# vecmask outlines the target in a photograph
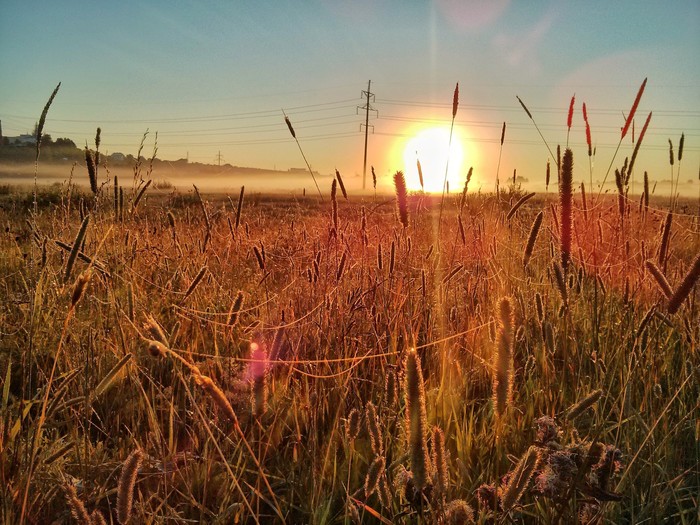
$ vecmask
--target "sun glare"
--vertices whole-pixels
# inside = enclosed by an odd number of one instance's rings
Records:
[[[404,170],[407,186],[410,191],[418,191],[422,189],[427,192],[442,193],[446,167],[448,170],[448,179],[451,192],[463,184],[464,174],[460,173],[464,157],[464,152],[458,132],[454,129],[450,148],[450,132],[448,127],[434,127],[418,131],[406,144],[403,151]],[[418,165],[420,161],[423,183],[423,187],[421,187]],[[448,163],[448,147],[449,149],[449,166]]]

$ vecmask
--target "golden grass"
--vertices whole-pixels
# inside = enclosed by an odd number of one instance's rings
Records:
[[[107,187],[99,179],[97,197],[63,191],[32,215],[21,195],[1,196],[0,217],[9,230],[2,237],[0,325],[1,429],[2,519],[8,523],[51,522],[81,503],[92,522],[162,522],[342,523],[348,520],[382,523],[571,522],[584,515],[597,515],[612,523],[654,522],[670,515],[692,523],[698,486],[692,471],[698,463],[694,381],[698,364],[698,240],[693,209],[680,203],[671,217],[646,184],[642,209],[623,191],[624,229],[620,228],[619,196],[587,196],[584,209],[572,204],[568,244],[566,204],[549,195],[527,195],[514,186],[493,194],[462,193],[445,199],[397,190],[397,200],[348,195],[331,220],[332,203],[249,194],[232,200],[220,194],[158,194],[142,178],[125,190],[110,178]],[[77,500],[65,497],[66,480],[80,488]],[[140,472],[136,456],[122,462],[135,449],[148,458]],[[572,156],[565,149],[561,172],[564,179]],[[435,238],[435,218],[443,211],[441,236]]]

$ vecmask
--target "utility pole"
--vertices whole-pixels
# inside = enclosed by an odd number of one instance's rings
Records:
[[[364,106],[358,106],[358,110],[365,110],[366,114],[366,118],[364,126],[365,132],[364,154],[363,175],[362,189],[365,190],[366,186],[367,151],[369,123],[368,124],[370,110],[378,114],[377,110],[370,105],[370,100],[374,100],[374,94],[370,92],[371,84],[371,79],[368,82],[368,87],[366,91],[362,91],[362,96],[367,98]],[[361,128],[362,130],[362,123]]]

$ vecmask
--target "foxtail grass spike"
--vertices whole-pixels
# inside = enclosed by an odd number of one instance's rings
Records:
[[[87,228],[89,221],[90,215],[86,215],[76,236],[67,261],[64,276],[64,283],[67,283],[70,278],[75,261],[80,251],[84,241]]]
[[[684,278],[679,286],[673,293],[669,299],[668,308],[668,312],[672,314],[676,313],[682,304],[690,294],[693,288],[700,277],[700,253],[695,258]]]
[[[97,177],[94,159],[86,144],[85,151],[85,159],[89,177],[90,187],[93,194],[97,194],[98,188],[97,181]]]
[[[408,204],[407,189],[404,175],[402,171],[397,171],[394,176],[394,180],[399,218],[400,222],[404,228],[407,228],[409,224],[408,213]]]
[[[60,81],[50,96],[45,106],[44,107],[37,125],[36,134],[36,160],[38,161],[40,150],[40,146],[42,141],[43,135],[43,131],[48,111],[55,97],[58,92],[61,85]]]
[[[497,335],[497,346],[494,356],[493,392],[495,412],[499,418],[504,415],[508,406],[512,403],[513,385],[513,355],[514,333],[514,316],[510,299],[502,298],[499,303],[499,327]]]
[[[365,411],[365,419],[370,440],[372,451],[375,456],[381,456],[383,453],[383,438],[379,419],[376,408],[371,401],[367,403]]]
[[[573,171],[573,153],[568,147],[565,151],[562,164],[560,187],[559,185],[561,214],[560,226],[561,230],[560,235],[561,243],[561,259],[562,267],[565,274],[570,260],[572,225],[572,193]]]
[[[453,117],[453,120],[456,116],[457,111],[458,107],[459,95],[459,83],[457,83],[453,94],[452,119]]]
[[[310,173],[313,181],[317,189],[320,199],[323,200],[322,194],[313,171],[302,149],[291,122],[287,115],[283,112],[286,124],[291,134],[294,139]]]
[[[583,106],[583,116],[585,125],[586,141],[588,149],[588,156],[591,157],[592,155],[592,150],[591,131],[586,108],[586,104],[584,101]]]
[[[629,176],[631,176],[637,155],[645,135],[652,116],[652,112],[650,112],[647,117],[635,145],[631,159],[628,168],[627,172]]]
[[[567,410],[566,417],[567,420],[572,421],[574,420],[582,414],[589,408],[595,404],[601,397],[603,393],[602,389],[597,389],[590,393],[584,398],[580,401],[572,406]]]
[[[336,169],[335,172],[339,187],[340,187],[342,193],[345,200],[348,200],[348,195],[341,176],[340,172]]]
[[[572,126],[573,116],[575,101],[575,94],[574,94],[571,99],[567,118],[567,128],[570,130]]]
[[[131,516],[133,504],[133,496],[137,475],[143,459],[143,452],[139,449],[131,453],[124,463],[118,485],[117,492],[117,514],[118,520],[121,525],[127,525]]]
[[[541,226],[543,218],[543,213],[544,212],[540,211],[535,218],[531,228],[526,246],[523,257],[523,267],[527,267],[532,254],[539,230]]]
[[[405,360],[405,385],[406,407],[406,431],[408,436],[411,471],[415,488],[420,491],[426,487],[431,471],[427,445],[427,418],[425,402],[425,395],[421,365],[421,361],[414,348],[410,349]]]
[[[520,500],[529,486],[530,481],[539,461],[539,452],[537,446],[530,446],[527,451],[521,459],[513,472],[501,498],[501,504],[504,511],[509,512]]]
[[[639,103],[647,82],[647,78],[645,78],[640,87],[637,94],[626,120],[625,124],[621,131],[621,137],[620,141],[624,139],[632,123]]]
[[[532,120],[533,119],[532,115],[529,110],[524,103],[520,98],[520,97],[516,95],[516,97],[522,107],[526,113],[528,117]],[[505,130],[505,124],[503,130],[504,132]]]
[[[67,482],[64,487],[67,502],[74,520],[80,525],[92,525],[92,521],[90,516],[87,511],[83,502],[78,496],[76,487],[72,483]]]
[[[509,221],[522,205],[530,199],[536,195],[536,191],[531,193],[527,194],[520,198],[512,207],[509,211],[506,217],[506,220]]]

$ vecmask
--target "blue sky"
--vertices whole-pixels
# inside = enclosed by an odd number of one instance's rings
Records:
[[[662,178],[668,178],[668,138],[675,142],[686,132],[683,179],[697,179],[700,150],[700,2],[508,1],[481,2],[446,0],[430,2],[386,1],[226,2],[47,2],[3,0],[0,6],[0,117],[5,136],[30,132],[55,84],[63,83],[46,122],[46,131],[54,137],[68,136],[80,144],[93,139],[96,126],[102,126],[103,150],[135,154],[144,131],[150,130],[148,148],[157,130],[159,155],[170,160],[188,156],[191,161],[214,162],[220,151],[224,161],[235,165],[285,169],[304,165],[280,115],[287,110],[312,166],[325,174],[337,168],[351,177],[362,171],[361,93],[371,78],[378,115],[372,118],[369,159],[382,176],[400,168],[406,142],[425,126],[449,126],[453,88],[460,82],[460,105],[455,126],[456,140],[464,147],[464,171],[470,164],[487,189],[495,175],[501,125],[508,122],[500,176],[517,172],[530,180],[540,177],[549,154],[515,97],[523,98],[552,147],[566,141],[566,112],[571,96],[576,93],[576,114],[570,140],[576,158],[586,159],[580,104],[586,101],[597,151],[596,175],[607,166],[619,138],[619,129],[643,78],[650,78],[636,117],[640,128],[649,110],[655,112],[637,164]],[[620,160],[631,153],[632,143],[624,143]]]

